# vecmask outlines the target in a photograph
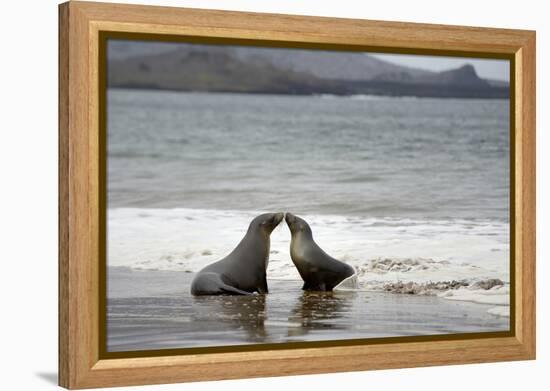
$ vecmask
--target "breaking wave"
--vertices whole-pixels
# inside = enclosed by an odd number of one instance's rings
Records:
[[[352,288],[405,294],[436,295],[449,300],[460,300],[497,306],[488,311],[496,316],[509,316],[509,231],[507,222],[479,219],[420,220],[388,218],[370,218],[328,215],[302,215],[310,223],[316,242],[328,253],[356,268]],[[154,209],[119,208],[108,210],[108,267],[124,266],[137,270],[172,270],[194,272],[228,254],[242,238],[251,219],[261,212],[189,209]],[[269,279],[301,280],[290,258],[289,252],[290,234],[283,222],[271,235],[271,250],[268,274]]]

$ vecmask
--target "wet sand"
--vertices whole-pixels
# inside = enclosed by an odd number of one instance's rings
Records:
[[[270,293],[266,295],[192,297],[188,291],[193,273],[169,271],[138,271],[127,268],[108,268],[107,330],[107,351],[125,351],[287,342],[466,333],[496,331],[507,331],[510,319],[489,314],[486,310],[495,306],[464,302],[450,301],[434,296],[423,296],[364,291],[319,293],[301,291],[302,281],[268,280]]]

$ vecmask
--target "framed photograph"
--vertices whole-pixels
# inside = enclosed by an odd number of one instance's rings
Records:
[[[80,2],[59,5],[59,384],[69,389],[531,359],[535,357],[535,33],[531,31]]]

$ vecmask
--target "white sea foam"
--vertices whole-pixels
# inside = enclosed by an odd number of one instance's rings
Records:
[[[478,289],[467,287],[463,287],[456,290],[450,290],[443,293],[439,296],[452,300],[467,301],[485,304],[503,305],[508,306],[509,304],[509,285],[500,285],[487,290],[483,289]]]
[[[347,96],[349,98],[355,100],[376,100],[387,99],[387,97],[385,96],[376,95],[362,94],[356,94]]]
[[[438,290],[426,289],[447,299],[507,306],[509,275],[509,232],[507,223],[488,220],[420,220],[388,218],[384,219],[326,215],[303,215],[312,228],[316,242],[329,254],[353,266],[356,270],[356,284],[359,288],[380,290],[395,282],[421,284],[461,281],[467,286],[458,289]],[[185,209],[150,209],[118,208],[108,210],[108,266],[128,266],[135,269],[196,271],[228,254],[243,237],[252,218],[261,212]],[[290,234],[284,222],[271,234],[271,251],[268,272],[269,279],[301,279],[291,260],[289,254]],[[506,285],[487,289],[482,285],[472,290],[476,282],[499,278]],[[505,310],[492,311],[501,315]]]
[[[347,99],[363,101],[369,101],[392,100],[410,100],[427,99],[425,98],[421,98],[414,96],[398,96],[384,95],[362,94],[340,95],[334,94],[322,93],[314,95],[315,97],[323,99]]]
[[[510,315],[510,296],[509,285],[505,285],[495,286],[489,289],[476,289],[474,283],[474,286],[470,288],[466,287],[455,290],[451,290],[441,293],[440,297],[451,300],[466,301],[483,304],[489,304],[498,306],[489,309],[488,312],[495,315],[509,317]]]
[[[351,290],[356,290],[359,288],[358,275],[357,271],[354,271],[356,272],[352,275],[346,278],[333,288],[335,290],[344,290],[342,291]]]

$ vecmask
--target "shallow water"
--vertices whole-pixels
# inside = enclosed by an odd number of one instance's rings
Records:
[[[492,306],[462,302],[453,302],[433,296],[421,296],[362,291],[322,293],[301,291],[301,281],[268,280],[270,293],[266,295],[192,297],[188,290],[193,273],[166,271],[133,271],[127,268],[109,268],[108,273],[107,343],[109,351],[122,351],[268,343],[443,334],[494,331],[504,331],[508,329],[508,319],[488,314],[486,310]]]

